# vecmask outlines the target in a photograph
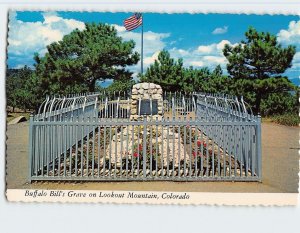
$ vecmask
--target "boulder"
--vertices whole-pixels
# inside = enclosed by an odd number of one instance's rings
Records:
[[[24,116],[20,116],[15,118],[9,122],[8,121],[8,125],[11,125],[23,122],[27,121],[26,117]]]

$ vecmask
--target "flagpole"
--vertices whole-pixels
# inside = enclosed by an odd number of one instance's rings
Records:
[[[141,73],[143,76],[143,26],[144,18],[142,18],[141,33]],[[141,17],[143,17],[142,15]]]

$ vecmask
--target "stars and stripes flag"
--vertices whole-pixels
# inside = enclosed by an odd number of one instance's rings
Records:
[[[124,20],[124,27],[129,31],[133,30],[137,28],[141,25],[142,25],[143,20],[142,15],[141,13],[135,13],[135,14],[128,18]]]

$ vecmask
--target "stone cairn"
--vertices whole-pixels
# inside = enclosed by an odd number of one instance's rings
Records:
[[[138,83],[140,84],[135,84],[132,89],[131,104],[130,108],[131,110],[130,119],[133,120],[140,120],[144,119],[144,117],[150,118],[151,116],[149,116],[139,115],[138,103],[143,100],[148,100],[157,101],[157,104],[158,110],[157,114],[153,115],[152,114],[152,119],[154,119],[158,118],[158,120],[162,120],[163,112],[163,98],[162,94],[163,92],[161,86],[153,83]]]
[[[163,120],[164,116],[162,89],[159,85],[152,83],[140,83],[133,86],[130,107],[130,121],[137,121],[147,119],[147,121],[152,120],[154,124],[147,127],[147,136],[156,129],[158,137],[156,141],[156,135],[152,137],[152,141],[153,147],[157,147],[155,143],[158,143],[158,153],[160,156],[159,164],[167,165],[167,161],[172,162],[174,157],[175,166],[178,166],[179,160],[184,160],[184,150],[183,141],[180,137],[179,133],[175,132],[171,126],[170,128],[159,126],[157,128],[154,122],[157,120]],[[140,130],[140,136],[137,135],[137,130],[131,126],[124,126],[121,135],[121,131],[115,135],[109,145],[106,152],[106,157],[110,159],[111,163],[116,163],[119,167],[121,163],[121,158],[126,158],[127,155],[130,160],[133,153],[132,148],[134,143],[138,143],[138,137],[140,142],[142,141],[144,131]],[[139,111],[138,107],[141,100],[152,100],[157,100],[157,113],[153,115],[139,115]],[[129,127],[129,130],[126,128]]]

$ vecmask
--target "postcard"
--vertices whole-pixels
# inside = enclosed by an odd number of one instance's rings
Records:
[[[8,15],[6,89],[7,93],[6,192],[8,201],[43,202],[143,203],[156,204],[278,205],[295,205],[297,201],[299,177],[299,117],[298,112],[300,61],[300,20],[298,15],[211,13],[188,13],[128,12],[45,10],[40,11],[18,10],[10,9]]]

